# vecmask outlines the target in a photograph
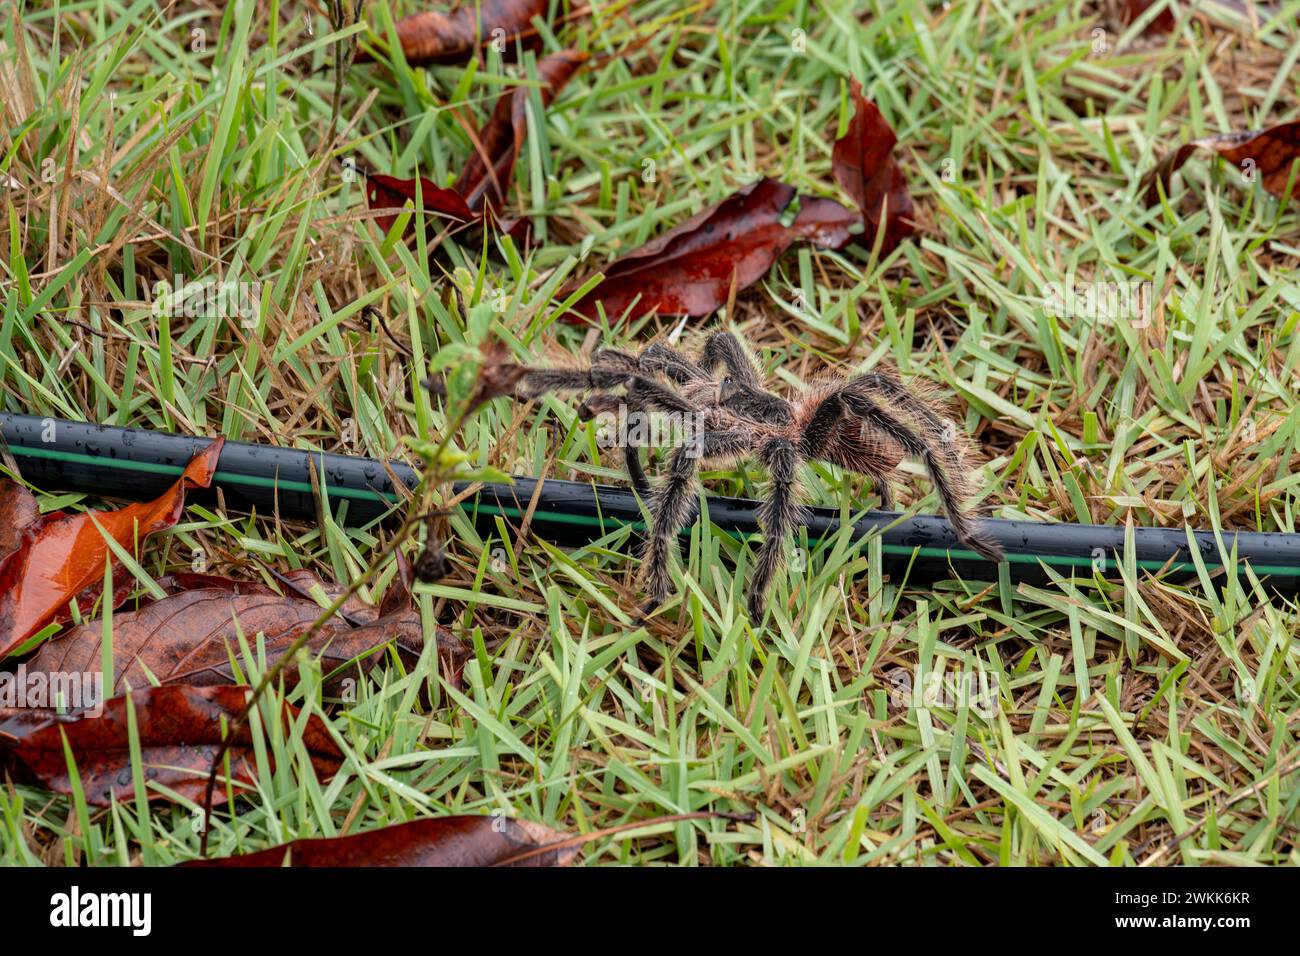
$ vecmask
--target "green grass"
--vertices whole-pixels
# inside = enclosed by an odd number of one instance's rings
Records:
[[[632,346],[673,330],[673,321],[590,334],[554,322],[563,286],[764,173],[831,196],[830,149],[856,76],[893,125],[918,211],[919,236],[881,262],[861,250],[791,252],[727,314],[689,327],[729,324],[750,336],[778,388],[797,391],[822,371],[892,364],[951,393],[983,450],[981,501],[998,517],[1295,532],[1300,498],[1300,205],[1278,203],[1204,155],[1189,161],[1168,204],[1145,208],[1138,181],[1162,153],[1188,137],[1297,119],[1297,0],[1256,31],[1216,8],[1164,38],[1136,38],[1091,3],[728,3],[604,5],[546,41],[615,55],[573,81],[544,116],[534,109],[513,192],[541,241],[534,250],[444,243],[431,260],[423,233],[382,236],[340,163],[450,184],[472,147],[459,118],[483,121],[516,72],[492,52],[483,67],[353,68],[332,142],[332,28],[294,3],[220,5],[84,0],[24,7],[0,32],[0,170],[21,186],[7,191],[1,248],[0,399],[8,410],[379,456],[407,454],[404,438],[438,433],[444,412],[414,385],[440,348],[493,337],[530,362],[577,354],[597,342]],[[696,526],[683,553],[680,599],[639,629],[628,529],[569,553],[503,526],[501,539],[483,540],[462,515],[450,519],[455,574],[418,592],[424,613],[475,647],[463,691],[436,685],[434,710],[421,700],[435,663],[377,674],[350,703],[324,700],[310,678],[290,698],[328,718],[349,760],[328,783],[294,774],[295,739],[267,733],[276,766],[240,816],[217,815],[213,852],[251,852],[298,837],[358,831],[427,814],[508,812],[572,832],[705,808],[756,811],[754,824],[682,823],[591,843],[588,863],[1099,864],[1295,863],[1300,785],[1298,614],[1249,584],[1183,588],[1154,582],[1127,561],[1122,584],[1067,579],[1054,588],[945,582],[924,590],[881,579],[878,541],[859,554],[837,539],[812,548],[775,583],[767,624],[755,627],[742,612],[751,552],[708,526]],[[168,863],[197,855],[192,805],[129,803],[104,812],[25,786],[0,787],[0,862]],[[139,575],[157,577],[202,554],[215,572],[255,574],[246,557],[349,582],[382,544],[377,531],[256,520],[196,508],[146,549]],[[537,407],[496,401],[458,435],[472,465],[568,479],[619,481],[622,469],[566,403],[548,398]],[[1071,272],[1096,281],[1151,281],[1159,304],[1150,326],[1048,314],[1045,289]],[[168,317],[150,309],[155,282],[175,276],[256,283],[262,292],[255,315]],[[818,466],[805,477],[809,501],[857,511],[873,501],[866,481]],[[992,706],[964,706],[907,693],[954,669],[983,676]],[[717,493],[759,494],[763,475],[750,465],[705,476]],[[917,469],[900,489],[909,508],[936,510]],[[378,0],[367,16],[377,26],[420,5]],[[363,308],[376,305],[412,362]]]

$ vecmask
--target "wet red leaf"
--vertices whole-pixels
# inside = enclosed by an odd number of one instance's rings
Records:
[[[864,231],[860,241],[865,245],[872,245],[883,220],[884,234],[881,254],[887,254],[914,231],[912,220],[914,209],[902,170],[892,153],[898,138],[876,106],[862,94],[860,83],[855,78],[851,83],[850,95],[855,107],[855,113],[844,136],[833,145],[832,169],[835,179],[857,204],[863,215]]]
[[[0,559],[0,658],[4,657],[50,623],[69,620],[68,602],[78,597],[80,605],[94,600],[101,590],[106,562],[112,554],[104,538],[105,533],[131,554],[137,552],[139,543],[148,535],[173,526],[180,519],[187,489],[207,487],[211,483],[224,440],[219,438],[194,457],[175,484],[152,502],[131,504],[119,510],[76,513],[55,512],[41,516],[22,531],[16,548]],[[113,596],[115,604],[129,592],[131,582],[125,579],[123,592]]]
[[[405,60],[412,66],[432,64],[456,64],[468,61],[477,50],[496,40],[505,40],[504,54],[513,54],[516,39],[533,39],[537,34],[530,21],[536,17],[546,17],[548,0],[462,0],[447,11],[426,11],[401,18],[395,25]],[[365,51],[358,49],[354,63],[373,62],[373,58]]]
[[[233,727],[252,689],[246,686],[199,687],[172,685],[146,688],[106,701],[103,713],[39,718],[23,712],[0,721],[0,766],[16,780],[41,786],[60,794],[73,792],[64,747],[65,738],[73,756],[87,802],[98,807],[134,798],[128,729],[128,708],[133,705],[145,779],[193,800],[202,796],[211,765],[222,738],[222,721]],[[344,759],[320,718],[312,714],[297,733],[319,779],[333,775]],[[251,783],[256,775],[252,732],[247,725],[236,731],[229,751],[231,772],[236,790]],[[282,708],[286,726],[299,719],[295,709],[285,703]],[[220,803],[226,800],[224,784],[216,789],[213,801]],[[166,795],[150,789],[146,795],[149,800],[169,799]]]
[[[1239,172],[1259,178],[1264,189],[1281,199],[1284,195],[1292,167],[1300,157],[1300,121],[1293,121],[1255,132],[1230,133],[1195,140],[1181,146],[1163,158],[1144,180],[1145,197],[1148,204],[1159,202],[1159,185],[1163,184],[1165,195],[1171,196],[1172,177],[1198,148],[1211,150],[1238,167]],[[1293,189],[1293,199],[1300,195],[1300,177]]]
[[[498,816],[456,815],[408,822],[348,836],[299,840],[255,853],[232,857],[191,861],[180,865],[190,867],[366,867],[377,866],[422,867],[563,866],[575,859],[579,849],[572,845],[541,853],[533,853],[538,847],[564,840],[565,835],[540,824]]]
[[[23,530],[39,519],[39,511],[36,499],[24,486],[6,476],[0,475],[0,560],[19,546]]]
[[[626,313],[633,319],[649,314],[699,316],[709,314],[726,302],[733,283],[741,290],[758,280],[796,239],[804,238],[829,248],[837,248],[849,241],[849,227],[860,219],[836,201],[825,199],[804,200],[798,215],[787,225],[782,222],[797,193],[793,187],[769,177],[750,185],[610,264],[600,285],[573,306],[576,315],[565,315],[565,321],[580,322],[597,318],[597,303],[603,304],[606,316],[613,322]]]
[[[114,672],[110,695],[150,685],[149,674],[162,684],[182,683],[198,687],[236,682],[231,655],[243,666],[237,635],[242,632],[254,648],[257,635],[263,633],[268,667],[323,613],[316,601],[292,593],[280,595],[261,584],[194,575],[198,588],[183,590],[134,611],[114,615],[112,633]],[[351,601],[345,611],[355,625],[336,614],[305,645],[307,653],[319,660],[326,677],[355,660],[363,671],[382,662],[391,643],[409,668],[417,661],[425,643],[419,610],[412,604],[408,580],[397,579],[389,589],[379,610]],[[26,674],[99,672],[102,658],[102,622],[94,621],[74,627],[44,643],[24,666]],[[440,672],[455,685],[471,652],[449,632],[438,630]],[[321,583],[311,572],[295,572],[293,580],[305,591]],[[282,671],[289,687],[298,680],[296,666]],[[336,674],[329,687],[357,671],[347,668]]]

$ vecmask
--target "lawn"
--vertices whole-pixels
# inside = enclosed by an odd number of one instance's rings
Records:
[[[1300,119],[1300,0],[1267,9],[1176,3],[1172,31],[1148,30],[1156,9],[1127,25],[1122,4],[966,0],[942,3],[566,1],[519,64],[490,45],[466,65],[335,64],[351,42],[376,48],[415,0],[373,0],[332,26],[332,3],[19,0],[0,23],[0,179],[8,179],[0,256],[0,406],[3,410],[427,464],[417,453],[445,441],[435,467],[620,484],[627,472],[566,397],[488,401],[454,430],[445,401],[421,386],[440,352],[457,363],[493,342],[518,363],[580,365],[600,345],[634,350],[668,338],[693,350],[708,332],[730,328],[750,341],[775,391],[793,395],[823,375],[895,367],[947,397],[979,452],[976,499],[985,515],[1045,522],[1296,532],[1300,495],[1300,202],[1277,200],[1244,170],[1205,151],[1191,157],[1160,202],[1145,203],[1143,175],[1188,139]],[[411,668],[394,659],[339,700],[308,658],[287,700],[327,722],[344,758],[331,778],[312,775],[299,730],[255,727],[273,764],[237,807],[213,813],[210,854],[228,855],[450,813],[505,815],[576,834],[707,809],[753,816],[654,823],[590,839],[579,858],[587,865],[1231,865],[1300,863],[1300,612],[1246,578],[1175,585],[1129,567],[1120,579],[911,583],[880,572],[880,542],[798,542],[759,623],[745,614],[753,550],[701,522],[684,539],[673,599],[642,624],[631,528],[572,551],[503,523],[492,538],[454,509],[431,528],[446,539],[451,573],[414,588],[426,635],[442,627],[473,651],[458,686],[427,651]],[[853,78],[890,123],[915,209],[915,235],[889,252],[798,244],[712,316],[567,325],[558,308],[606,264],[764,175],[847,203],[832,174],[831,148],[850,120]],[[162,576],[189,568],[276,585],[269,570],[310,569],[375,603],[396,575],[390,527],[288,521],[194,505],[128,569],[141,596]],[[508,207],[531,224],[531,243],[401,220],[386,232],[368,207],[364,171],[451,184],[501,92],[535,81],[537,56],[568,47],[592,54],[550,105],[531,95]],[[89,806],[84,796],[8,781],[0,785],[0,863],[158,866],[198,857],[203,814],[194,798]],[[181,277],[257,291],[252,308],[155,309],[158,283]],[[857,514],[877,501],[866,478],[817,465],[802,475],[806,501]],[[1073,281],[1148,291],[1142,319],[1052,303],[1052,289]],[[759,497],[767,475],[753,462],[702,475],[710,493]],[[939,508],[923,469],[904,463],[897,507],[929,515]],[[43,511],[103,504],[50,487],[37,495]],[[258,636],[250,633],[240,663],[256,676]]]

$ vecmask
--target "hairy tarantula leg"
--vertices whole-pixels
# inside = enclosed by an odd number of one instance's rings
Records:
[[[761,376],[760,372],[738,338],[730,332],[716,332],[711,335],[706,342],[699,365],[707,372],[712,374],[720,364],[724,365],[732,378],[745,384],[757,387],[761,385]]]
[[[677,394],[673,389],[637,371],[641,364],[636,357],[616,350],[604,349],[597,352],[590,369],[527,369],[515,391],[522,398],[537,398],[549,392],[596,391],[577,407],[580,421],[589,421],[599,414],[625,408],[628,413],[638,415],[658,411],[681,415],[694,415],[702,411],[694,403]],[[638,447],[630,438],[630,432],[641,429],[641,423],[623,421],[618,424],[621,435],[620,445],[633,487],[645,498],[652,494],[642,466]],[[609,390],[625,386],[626,395],[611,394]]]
[[[618,441],[617,445],[621,451],[634,489],[642,498],[650,498],[651,489],[642,466],[640,454],[640,445],[634,441],[634,431],[626,427],[627,422],[617,422]],[[577,412],[578,419],[583,422],[590,421],[602,414],[616,413],[620,407],[627,407],[627,396],[604,392],[591,395],[578,405]]]
[[[645,473],[641,458],[640,447],[626,442],[621,446],[625,464],[633,488],[638,496],[644,499],[649,499],[653,493],[652,487]]]
[[[594,352],[592,356],[592,366],[621,371],[627,374],[636,374],[641,372],[642,368],[637,356],[621,350],[606,347],[602,347]]]
[[[626,404],[625,396],[609,392],[598,392],[585,398],[577,407],[577,414],[580,421],[589,421],[601,414],[610,413],[616,413],[618,409]]]
[[[953,469],[964,467],[963,455],[957,442],[956,426],[951,420],[940,414],[929,404],[906,387],[902,381],[891,372],[877,371],[862,375],[847,383],[846,389],[863,388],[886,399],[892,404],[914,418],[937,443]]]
[[[691,519],[698,485],[697,470],[699,462],[705,459],[743,454],[751,448],[749,431],[739,430],[706,432],[698,435],[696,443],[679,446],[670,459],[669,473],[652,497],[649,534],[642,553],[645,588],[649,599],[640,612],[646,616],[666,600],[671,589],[670,561],[678,533]]]
[[[805,424],[801,438],[802,452],[805,458],[821,458],[846,410],[842,394],[836,391],[827,396],[816,408]]]
[[[549,392],[580,391],[587,390],[593,387],[589,370],[576,369],[529,369],[520,381],[516,391],[519,396],[526,398],[537,398]]]
[[[678,351],[663,343],[653,343],[640,353],[639,359],[642,370],[652,373],[662,373],[677,384],[682,385],[692,382],[707,381],[710,377],[708,373],[696,363]]]
[[[609,348],[598,349],[593,355],[593,366],[627,369],[630,373],[650,375],[663,374],[676,384],[681,385],[694,381],[706,381],[710,376],[694,362],[666,344],[653,343],[637,355]]]
[[[696,405],[668,387],[650,378],[636,374],[627,381],[627,403],[633,411],[658,411],[688,414],[700,411]]]
[[[821,459],[834,434],[836,427],[844,416],[846,408],[841,393],[837,392],[827,397],[816,409],[806,425],[801,439],[801,451],[805,459]],[[894,503],[887,473],[860,463],[854,467],[870,479],[880,499],[880,511],[892,511]]]
[[[849,381],[847,388],[859,384],[870,392],[880,395],[915,418],[937,442],[944,457],[952,470],[960,472],[967,467],[962,444],[957,441],[956,423],[935,410],[930,404],[910,390],[891,370],[876,370]],[[892,510],[887,506],[882,504],[882,510]]]
[[[958,539],[973,550],[992,561],[1002,561],[1003,554],[997,545],[981,536],[973,526],[962,501],[966,488],[965,475],[958,471],[949,472],[933,447],[890,412],[879,406],[869,397],[845,390],[841,395],[849,410],[892,438],[909,454],[921,459],[930,475],[950,523]]]
[[[799,457],[793,444],[781,437],[767,442],[759,453],[759,457],[771,474],[771,487],[768,498],[759,506],[758,515],[763,532],[763,541],[750,583],[747,604],[750,621],[756,625],[760,623],[765,611],[767,594],[776,575],[785,564],[785,551],[801,516],[802,509],[797,500],[797,484]]]
[[[593,395],[582,404],[581,408],[590,411],[588,418],[602,411],[614,412],[623,406],[630,412],[642,412],[655,411],[688,414],[699,411],[698,407],[666,385],[644,375],[601,367],[593,367],[589,374],[590,381],[584,386],[565,384],[552,387],[557,390],[586,388],[603,392],[622,386],[626,388],[626,394],[607,394]],[[548,370],[527,373],[524,380],[525,388],[520,391],[526,395],[533,387],[535,375],[548,384],[557,380],[550,377],[557,374]]]
[[[868,476],[872,481],[880,501],[880,511],[886,512],[895,510],[892,492],[886,476],[877,472],[872,472]]]
[[[590,369],[552,369],[530,368],[524,373],[516,390],[520,397],[534,399],[549,392],[583,391],[614,388],[625,384],[629,379],[629,373],[625,371],[594,367]]]
[[[649,601],[641,608],[641,615],[648,615],[667,599],[671,586],[670,561],[677,533],[689,520],[698,482],[696,476],[697,461],[686,447],[681,447],[672,455],[668,476],[652,496],[649,533],[642,553],[644,586]]]
[[[889,399],[896,405],[915,417],[937,436],[950,433],[954,427],[952,422],[938,413],[928,404],[911,391],[893,372],[876,370],[851,379],[845,386],[849,391],[861,388],[881,395]]]

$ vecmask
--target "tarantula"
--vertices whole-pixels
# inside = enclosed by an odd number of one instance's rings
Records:
[[[759,369],[738,337],[721,331],[710,335],[697,361],[660,342],[635,355],[605,347],[594,354],[589,369],[528,369],[519,381],[518,395],[534,399],[548,392],[592,392],[578,408],[581,420],[623,408],[627,414],[661,412],[693,416],[703,430],[672,453],[666,477],[650,497],[650,528],[642,547],[644,587],[650,599],[641,612],[648,615],[668,597],[671,588],[670,559],[679,530],[694,520],[699,467],[755,456],[770,474],[770,490],[757,515],[764,534],[748,595],[748,613],[754,623],[762,619],[769,587],[783,564],[786,547],[803,515],[798,486],[801,465],[814,458],[869,477],[877,488],[884,511],[893,508],[887,479],[905,455],[921,459],[928,471],[954,531],[963,544],[992,561],[1001,560],[1000,548],[980,535],[963,507],[970,468],[965,440],[928,397],[908,388],[891,371],[876,371],[849,379],[822,383],[790,402],[764,389]],[[649,492],[636,447],[624,447],[630,474],[639,491]],[[724,378],[715,378],[719,365],[727,370]]]

